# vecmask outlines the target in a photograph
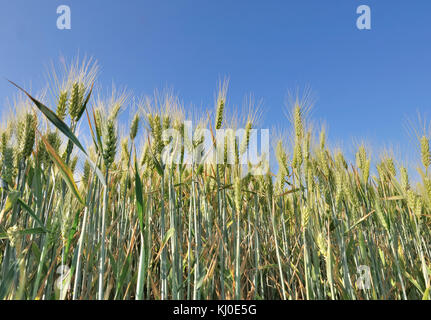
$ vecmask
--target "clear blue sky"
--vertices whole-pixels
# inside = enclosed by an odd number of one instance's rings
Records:
[[[287,122],[283,109],[288,90],[310,86],[317,100],[313,113],[313,119],[326,121],[331,141],[343,141],[346,146],[361,137],[378,146],[395,144],[402,151],[411,150],[409,137],[404,127],[407,118],[414,118],[417,110],[426,115],[431,105],[431,1],[383,0],[216,0],[179,0],[76,1],[60,0],[27,1],[19,0],[10,1],[0,0],[0,104],[17,91],[4,78],[26,85],[31,84],[35,90],[42,86],[47,63],[64,55],[68,60],[78,53],[94,56],[102,67],[100,79],[103,84],[127,85],[136,95],[151,94],[155,88],[173,87],[186,103],[191,102],[198,106],[212,103],[217,81],[223,75],[230,76],[230,101],[238,105],[249,92],[263,99],[265,110],[263,127],[284,126]],[[359,31],[356,27],[356,8],[363,4],[370,5],[372,12],[372,31]],[[56,26],[56,7],[61,4],[70,5],[72,13],[72,30],[58,30]]]

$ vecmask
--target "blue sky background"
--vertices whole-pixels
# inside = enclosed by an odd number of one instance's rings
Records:
[[[392,145],[401,159],[419,159],[417,149],[405,128],[407,119],[417,119],[417,111],[428,118],[431,103],[431,1],[383,0],[253,0],[208,0],[154,1],[138,0],[116,1],[91,0],[87,1],[47,0],[42,1],[0,0],[0,106],[17,91],[4,78],[11,79],[36,91],[44,85],[46,67],[51,60],[58,61],[61,55],[69,60],[79,53],[94,56],[101,66],[100,82],[109,87],[113,80],[118,86],[125,85],[137,95],[151,94],[154,89],[173,88],[186,104],[193,102],[196,106],[212,106],[214,93],[219,76],[230,76],[229,98],[231,106],[241,104],[244,96],[251,93],[264,101],[263,127],[287,127],[288,121],[285,116],[285,102],[288,91],[309,86],[317,100],[311,117],[328,125],[330,142],[348,147],[353,141],[366,140],[376,149]],[[356,27],[356,8],[363,4],[370,5],[372,12],[372,31],[359,31]],[[57,6],[63,4],[70,5],[72,13],[72,30],[57,30]]]

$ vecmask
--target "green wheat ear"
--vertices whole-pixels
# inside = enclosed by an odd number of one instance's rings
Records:
[[[162,127],[164,130],[167,129],[169,129],[171,124],[171,120],[170,116],[166,115],[163,118],[163,122]]]
[[[36,116],[31,113],[26,113],[23,120],[19,124],[18,146],[20,155],[23,159],[27,159],[32,153],[35,140],[35,132],[37,123]]]
[[[301,167],[303,159],[302,153],[302,149],[300,144],[299,141],[296,141],[295,143],[293,157],[292,162],[292,166],[293,168],[298,169]]]
[[[59,118],[64,121],[65,118],[67,113],[68,105],[68,92],[66,91],[62,91],[59,96],[58,100],[56,113]]]
[[[95,127],[97,135],[100,137],[102,137],[102,121],[101,110],[99,109],[95,109],[94,114]]]
[[[127,164],[128,166],[130,160],[129,147],[129,141],[128,137],[124,137],[121,141],[121,158],[124,166],[127,167]]]
[[[221,128],[223,120],[224,113],[224,109],[225,103],[223,99],[220,99],[218,102],[216,113],[216,120],[215,127],[217,130]]]
[[[302,115],[301,109],[299,105],[297,104],[294,109],[294,129],[295,135],[299,142],[300,140],[301,142],[304,133],[304,129]]]
[[[105,131],[103,136],[104,148],[103,153],[103,157],[106,168],[109,168],[112,164],[115,158],[117,147],[117,135],[115,125],[113,120],[112,119],[108,119],[105,127]]]
[[[83,174],[82,178],[83,182],[85,188],[89,187],[88,186],[90,175],[91,168],[89,162],[86,160],[84,164],[83,170]]]
[[[14,158],[14,152],[13,148],[9,147],[5,147],[3,154],[2,165],[3,163],[3,179],[10,185],[12,185],[14,176],[15,175]]]
[[[429,144],[429,139],[425,136],[424,135],[421,139],[421,157],[423,166],[427,169],[430,167],[431,163],[431,156]]]
[[[252,125],[251,121],[247,121],[245,129],[244,137],[240,147],[239,154],[242,155],[246,152],[249,146],[251,129],[252,129]]]
[[[75,120],[77,119],[79,111],[81,104],[81,95],[80,84],[77,82],[75,82],[72,87],[71,98],[69,109],[69,113],[72,119]]]
[[[9,141],[9,136],[6,131],[5,131],[1,133],[0,151],[3,155],[5,148],[6,148]]]
[[[74,173],[76,168],[76,166],[78,162],[78,157],[77,156],[73,157],[73,158],[70,164],[70,168],[72,173]]]
[[[320,138],[319,136],[320,144],[320,148],[321,150],[325,149],[326,141],[326,134],[325,130],[322,130],[320,133]]]
[[[138,114],[136,114],[133,119],[132,122],[130,130],[130,137],[132,141],[135,139],[139,128],[139,123],[140,119]]]
[[[405,191],[409,190],[410,188],[409,178],[407,170],[405,167],[401,167],[400,170],[400,180],[402,189]]]
[[[285,151],[283,147],[283,143],[282,140],[279,140],[276,147],[276,158],[279,165],[279,167],[280,173],[283,178],[288,175],[289,175],[289,172],[287,160],[287,156]]]

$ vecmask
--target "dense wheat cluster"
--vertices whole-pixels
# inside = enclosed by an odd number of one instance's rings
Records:
[[[372,165],[370,152],[363,146],[358,148],[355,163],[349,163],[341,151],[328,149],[324,131],[317,133],[310,130],[304,112],[308,108],[297,101],[291,108],[292,141],[276,141],[273,154],[279,164],[262,175],[251,174],[254,164],[242,165],[239,160],[249,146],[251,129],[256,127],[255,117],[246,114],[243,123],[228,120],[230,109],[226,101],[227,85],[222,83],[216,97],[213,116],[205,115],[195,123],[212,131],[233,126],[245,128],[243,141],[228,135],[223,157],[234,161],[218,164],[191,164],[184,161],[185,155],[200,149],[203,141],[199,136],[188,137],[184,129],[187,112],[173,95],[160,95],[142,100],[131,117],[129,130],[120,130],[119,116],[131,101],[126,94],[115,92],[107,100],[92,91],[97,69],[93,63],[72,64],[62,75],[53,77],[51,88],[56,105],[43,98],[37,99],[17,86],[23,97],[15,102],[16,115],[1,114],[3,124],[0,134],[1,203],[0,224],[0,299],[428,299],[430,295],[431,251],[431,187],[429,138],[425,135],[417,141],[421,152],[420,183],[410,182],[407,169],[388,156],[381,157],[375,169]],[[181,131],[181,142],[174,152],[180,161],[174,164],[164,161],[163,151],[172,141],[163,134],[169,127]]]

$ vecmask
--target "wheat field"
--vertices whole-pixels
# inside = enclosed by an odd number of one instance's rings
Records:
[[[272,153],[278,163],[263,174],[251,174],[253,167],[269,165],[267,159],[255,164],[242,164],[239,160],[249,147],[251,129],[257,128],[255,112],[238,116],[227,104],[227,82],[221,83],[216,95],[213,113],[196,118],[197,128],[205,128],[212,132],[224,128],[244,128],[245,135],[241,141],[233,135],[227,135],[222,153],[223,163],[197,163],[185,161],[186,156],[202,147],[203,137],[189,137],[184,128],[188,112],[172,94],[161,94],[139,100],[129,118],[126,130],[120,116],[131,97],[116,89],[106,96],[95,93],[94,84],[97,79],[97,65],[91,61],[71,63],[63,72],[53,74],[46,93],[37,98],[14,83],[19,98],[12,103],[15,112],[2,114],[0,136],[1,201],[0,226],[0,299],[120,299],[321,299],[325,300],[362,299],[429,299],[431,266],[431,160],[428,135],[419,135],[417,145],[421,155],[419,171],[420,181],[410,181],[407,166],[388,155],[371,154],[363,144],[359,146],[354,161],[348,161],[341,150],[328,148],[324,130],[313,130],[307,121],[307,105],[298,100],[290,108],[290,138],[276,140]],[[180,143],[175,150],[176,162],[164,162],[163,151],[172,141],[163,132],[172,128],[180,132]],[[212,145],[220,143],[213,136]]]

